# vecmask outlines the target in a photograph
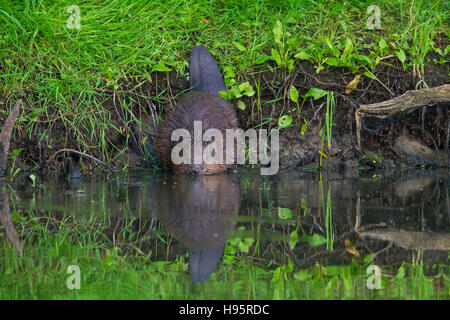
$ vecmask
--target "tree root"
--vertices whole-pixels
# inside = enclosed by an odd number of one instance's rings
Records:
[[[355,113],[357,140],[358,146],[361,151],[361,121],[363,117],[385,118],[400,113],[410,112],[418,108],[425,106],[431,106],[437,103],[446,102],[450,102],[450,85],[447,84],[439,87],[430,88],[419,90],[408,91],[402,95],[386,101],[378,103],[366,105],[361,105],[359,109]]]
[[[6,120],[0,135],[0,177],[4,176],[6,172],[8,159],[8,155],[10,146],[12,132],[16,121],[19,114],[19,110],[22,102],[22,98],[19,98],[16,102],[11,112]]]

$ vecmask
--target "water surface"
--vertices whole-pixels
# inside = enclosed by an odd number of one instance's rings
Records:
[[[101,175],[86,177],[81,180],[66,181],[51,177],[40,180],[35,187],[16,188],[2,184],[0,242],[3,255],[0,265],[0,298],[74,299],[81,298],[122,299],[318,299],[449,298],[450,201],[448,171],[360,172],[349,174],[290,171],[274,176],[260,176],[259,171],[243,170],[236,173],[207,176],[173,175],[141,171],[124,175]],[[72,275],[76,274],[71,266],[76,266],[80,276],[79,289]]]

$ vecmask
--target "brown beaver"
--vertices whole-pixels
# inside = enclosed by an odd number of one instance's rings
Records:
[[[232,105],[218,95],[219,91],[227,91],[218,67],[210,53],[203,46],[195,46],[191,52],[190,67],[190,85],[192,91],[183,96],[181,100],[174,109],[170,111],[168,115],[160,125],[158,131],[158,137],[155,142],[156,151],[162,170],[170,170],[176,173],[186,173],[211,174],[223,172],[232,167],[232,164],[226,164],[226,143],[225,139],[226,135],[226,129],[238,129],[238,120],[234,109]],[[209,129],[217,129],[222,133],[223,139],[223,161],[217,161],[208,163],[202,158],[201,164],[194,164],[194,121],[201,121],[202,125],[202,134]],[[186,129],[192,138],[191,141],[191,161],[187,163],[176,164],[172,161],[171,154],[174,147],[180,141],[171,141],[172,134],[175,129]],[[202,151],[216,139],[212,138],[211,141],[202,141]]]

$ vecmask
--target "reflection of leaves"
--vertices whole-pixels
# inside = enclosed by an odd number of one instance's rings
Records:
[[[308,270],[302,269],[301,268],[298,272],[294,273],[294,278],[297,280],[301,281],[305,281],[311,278],[312,276],[309,272],[308,274]]]
[[[315,233],[311,236],[305,236],[305,239],[308,244],[312,247],[316,247],[322,245],[326,243],[326,239],[323,236],[316,233]]]
[[[262,216],[267,217],[272,217],[272,210],[267,208],[261,208],[261,210]]]
[[[405,270],[406,269],[402,266],[398,269],[397,274],[395,277],[395,280],[400,280],[404,278],[406,273]]]
[[[295,249],[294,248],[298,240],[298,234],[297,230],[293,230],[295,231],[291,232],[290,237],[290,245],[291,249]]]
[[[254,240],[253,238],[245,238],[244,240],[239,242],[238,245],[239,248],[242,252],[247,253],[249,252],[249,249],[252,244],[253,244]]]
[[[28,219],[24,217],[19,215],[16,211],[13,211],[11,215],[11,217],[12,221],[20,223],[25,223],[27,220]]]
[[[293,217],[293,211],[288,208],[284,208],[278,207],[278,215],[280,219],[289,219]]]
[[[368,263],[372,261],[374,256],[374,254],[367,254],[369,255],[365,255],[363,259],[364,264],[365,263]]]
[[[236,247],[241,251],[245,253],[248,253],[250,248],[254,242],[255,241],[252,237],[242,238],[238,237],[228,238],[227,243],[231,246],[227,246],[227,249],[226,254],[234,255],[236,252]],[[239,227],[238,230],[245,230],[245,228],[243,227]]]

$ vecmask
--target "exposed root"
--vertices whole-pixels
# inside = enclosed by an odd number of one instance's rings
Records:
[[[425,106],[430,106],[437,103],[450,101],[450,85],[442,85],[444,86],[419,90],[409,91],[402,95],[393,99],[378,103],[366,105],[361,105],[355,114],[358,147],[361,149],[361,121],[363,117],[385,118],[400,113],[410,112],[418,108]]]
[[[22,102],[22,98],[19,98],[16,102],[11,112],[6,120],[2,131],[0,135],[0,177],[4,176],[6,171],[8,156],[11,141],[11,137],[14,126],[16,121],[19,114],[19,109]]]

